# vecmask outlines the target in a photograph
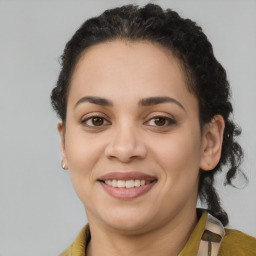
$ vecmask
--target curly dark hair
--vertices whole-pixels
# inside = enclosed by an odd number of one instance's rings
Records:
[[[199,117],[201,128],[205,124],[210,122],[215,115],[221,115],[225,121],[225,126],[221,157],[219,162],[213,170],[209,171],[200,171],[198,194],[201,201],[207,205],[209,211],[225,225],[228,225],[228,216],[221,206],[219,197],[214,186],[214,177],[217,172],[226,172],[225,184],[232,185],[232,180],[240,170],[239,169],[243,155],[242,149],[235,139],[242,132],[229,117],[233,110],[230,100],[230,88],[225,71],[221,64],[214,57],[212,46],[200,27],[196,23],[189,19],[183,19],[176,12],[169,9],[163,10],[160,6],[153,4],[147,4],[146,6],[140,7],[133,5],[128,5],[113,9],[107,10],[99,16],[85,21],[66,45],[61,61],[62,68],[57,82],[57,86],[52,90],[51,99],[52,106],[64,123],[66,119],[66,114],[68,90],[72,74],[76,65],[84,50],[93,45],[100,43],[117,39],[132,41],[138,41],[143,40],[152,42],[170,50],[180,61],[187,79],[187,85],[189,90],[196,95],[199,103]]]

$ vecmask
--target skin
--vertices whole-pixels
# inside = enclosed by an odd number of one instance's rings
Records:
[[[67,115],[65,126],[61,121],[58,125],[61,141],[62,162],[70,171],[70,176],[75,190],[85,207],[90,227],[92,237],[88,250],[88,255],[177,255],[183,248],[197,221],[196,216],[196,205],[199,174],[200,168],[206,171],[214,168],[220,159],[224,122],[222,116],[215,116],[212,121],[200,131],[198,101],[194,94],[188,91],[185,75],[178,60],[168,50],[148,42],[127,42],[116,40],[99,44],[91,47],[84,52],[77,64],[71,81],[67,104]],[[157,178],[157,182],[147,193],[131,200],[121,200],[112,197],[103,190],[98,178],[110,172],[128,172],[130,171],[142,172]],[[146,106],[139,104],[143,98],[168,96],[176,101]],[[112,102],[111,106],[100,105],[80,100],[86,96],[100,97]],[[100,116],[98,122],[99,126],[94,126],[90,116]],[[162,117],[160,121],[155,118]]]

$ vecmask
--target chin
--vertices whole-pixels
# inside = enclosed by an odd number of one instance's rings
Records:
[[[131,221],[123,221],[119,223],[118,224],[117,220],[114,222],[108,223],[110,228],[121,234],[130,235],[138,235],[147,232],[150,228],[150,224],[144,220],[134,222],[133,220]]]
[[[111,211],[104,212],[104,216],[101,216],[102,221],[106,226],[119,232],[120,233],[135,235],[144,232],[146,232],[150,227],[154,223],[153,220],[156,219],[150,211],[141,211],[141,210],[137,208],[133,209],[130,209],[126,207],[120,209],[116,209]]]

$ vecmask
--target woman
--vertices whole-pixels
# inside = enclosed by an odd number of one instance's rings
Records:
[[[224,69],[214,57],[211,45],[199,26],[190,20],[181,18],[177,13],[170,10],[163,11],[158,5],[149,4],[142,8],[131,5],[106,11],[98,17],[86,21],[67,44],[62,57],[62,67],[56,87],[52,92],[52,104],[61,120],[58,125],[61,140],[62,164],[63,169],[69,169],[71,178],[75,191],[85,207],[88,219],[88,226],[84,227],[74,242],[60,255],[98,255],[256,255],[256,239],[237,231],[224,229],[228,222],[228,216],[221,206],[214,186],[214,177],[217,172],[226,171],[226,183],[230,184],[237,173],[242,156],[242,149],[234,139],[240,132],[230,118],[231,108],[229,86]],[[195,209],[198,196],[207,206],[207,210]]]

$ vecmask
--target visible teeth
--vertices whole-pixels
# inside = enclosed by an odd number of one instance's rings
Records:
[[[122,180],[118,180],[117,183],[117,187],[120,188],[124,188],[126,185],[126,181]]]
[[[117,187],[117,180],[112,180],[112,187]]]
[[[135,184],[134,180],[127,180],[126,183],[126,188],[130,188],[134,187],[134,182]]]
[[[106,180],[105,183],[106,184],[113,187],[122,188],[129,188],[138,187],[149,184],[150,182],[151,181],[139,180],[125,180],[127,181],[123,180]]]
[[[134,185],[135,187],[139,187],[141,184],[140,180],[135,180]]]

